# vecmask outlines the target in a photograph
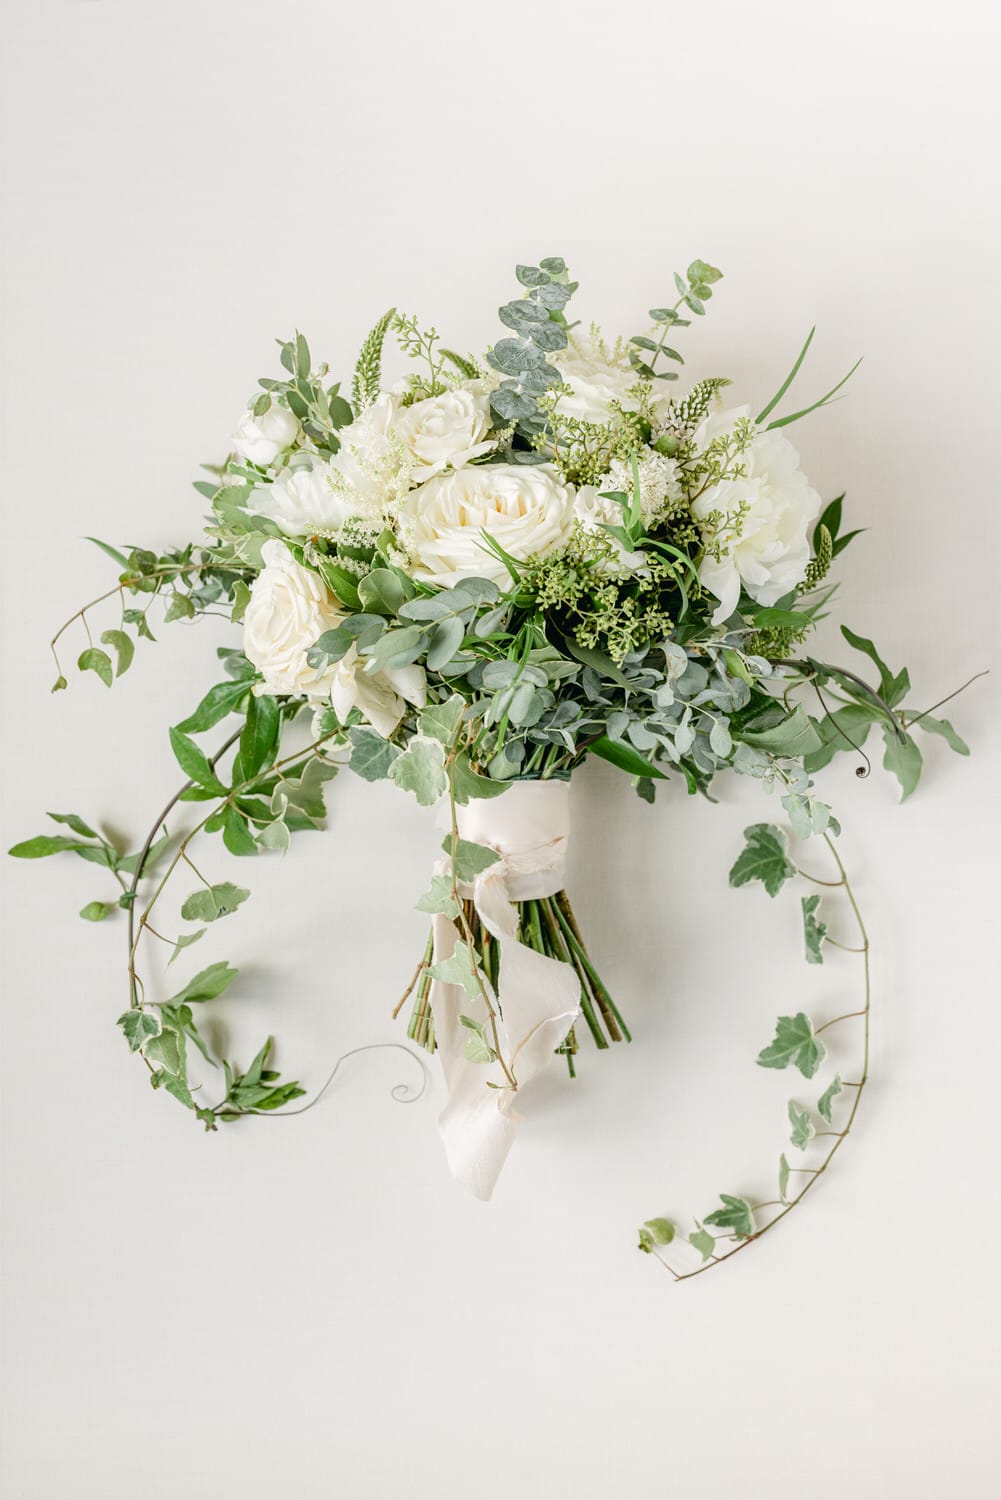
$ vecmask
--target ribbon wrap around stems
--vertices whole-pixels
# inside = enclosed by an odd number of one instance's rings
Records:
[[[478,876],[473,885],[458,887],[461,896],[472,901],[482,926],[499,945],[498,994],[483,975],[483,983],[494,1007],[500,1054],[520,1088],[550,1062],[580,1013],[580,981],[571,966],[537,952],[518,941],[518,912],[513,902],[545,898],[562,890],[570,825],[569,781],[516,782],[499,798],[476,800],[457,810],[458,837],[494,849],[501,857]],[[450,1171],[478,1198],[489,1199],[521,1120],[515,1108],[516,1095],[499,1062],[475,1063],[464,1055],[471,1033],[459,1019],[463,1014],[482,1024],[492,1040],[489,1013],[482,995],[469,996],[462,987],[435,979],[429,996],[449,1100],[438,1121]],[[454,922],[438,914],[434,919],[434,964],[451,958],[459,936]],[[447,859],[436,866],[437,873],[447,873],[451,865]]]

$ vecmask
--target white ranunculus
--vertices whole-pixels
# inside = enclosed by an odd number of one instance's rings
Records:
[[[426,704],[426,673],[418,664],[373,673],[365,669],[353,645],[335,668],[330,685],[330,702],[342,724],[352,709],[357,708],[378,733],[388,739],[395,731],[404,715],[406,701],[421,710]]]
[[[601,528],[608,526],[622,527],[625,515],[622,505],[601,491],[611,487],[603,484],[599,486],[586,486],[578,490],[575,502],[575,516],[584,531],[602,539],[612,548],[610,556],[603,548],[595,571],[615,575],[644,573],[647,567],[647,556],[641,551],[628,551],[619,540]]]
[[[248,505],[249,510],[272,518],[286,535],[299,538],[317,534],[327,534],[339,530],[353,513],[349,500],[343,489],[335,489],[333,481],[336,471],[331,463],[317,460],[312,466],[307,464],[287,467],[274,483],[255,487]]]
[[[410,493],[401,515],[404,537],[417,561],[414,577],[446,588],[467,577],[483,577],[505,586],[511,581],[505,565],[486,547],[482,533],[486,531],[519,562],[546,555],[566,544],[573,529],[573,491],[564,485],[549,465],[501,465],[469,466],[437,476]]]
[[[572,418],[600,425],[606,424],[613,418],[612,401],[626,410],[636,410],[639,402],[628,392],[639,383],[640,376],[627,365],[615,363],[598,353],[591,355],[571,349],[557,356],[555,363],[563,382],[570,390],[558,398],[556,412]]]
[[[457,468],[488,452],[495,445],[485,437],[492,423],[488,396],[474,387],[463,386],[400,408],[394,419],[394,428],[404,447],[413,459],[413,480],[422,483],[449,467]]]
[[[305,657],[320,635],[339,624],[343,616],[338,604],[318,574],[297,564],[284,543],[272,538],[262,546],[263,568],[251,586],[251,595],[244,617],[244,654],[263,675],[265,692],[311,698],[327,698],[330,688],[329,675],[319,679]]]
[[[759,603],[770,606],[803,581],[811,557],[810,536],[822,502],[800,469],[798,451],[778,431],[758,431],[740,458],[746,476],[717,482],[693,504],[693,514],[704,521],[713,511],[735,517],[742,503],[747,512],[730,533],[724,532],[720,561],[706,553],[699,568],[700,582],[721,601],[712,618],[716,626],[727,620],[737,607],[741,586]],[[738,420],[750,418],[749,407],[739,407],[713,414],[700,426],[695,439],[697,448],[703,448],[714,438],[730,431]]]
[[[300,427],[298,420],[290,410],[272,401],[270,407],[260,416],[254,416],[252,409],[245,412],[232,437],[233,451],[239,456],[261,467],[268,467],[280,453],[291,447],[299,435]]]

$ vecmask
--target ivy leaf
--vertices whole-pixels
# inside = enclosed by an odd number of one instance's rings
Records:
[[[423,912],[444,915],[453,920],[459,915],[459,905],[453,896],[449,877],[442,875],[434,875],[429,890],[420,897],[416,904],[416,909]]]
[[[503,794],[507,789],[507,783],[478,774],[473,768],[467,753],[463,752],[455,760],[452,767],[453,789],[457,803],[464,806],[471,800],[496,797]]]
[[[168,968],[183,950],[201,939],[204,935],[207,929],[202,928],[192,934],[184,934],[178,937],[175,943],[170,957],[167,962]]]
[[[843,1091],[843,1085],[839,1074],[836,1074],[833,1080],[817,1101],[817,1111],[827,1124],[832,1124],[832,1108],[834,1098]]]
[[[90,647],[82,652],[78,660],[78,668],[82,671],[93,670],[108,687],[112,686],[113,672],[111,659],[106,653],[95,647]]]
[[[451,746],[465,707],[465,701],[460,695],[454,694],[443,704],[430,705],[420,715],[419,726],[421,734],[437,740],[444,746]]]
[[[86,904],[79,912],[80,917],[91,922],[99,922],[104,920],[112,909],[114,904],[96,900]]]
[[[455,847],[454,864],[456,879],[463,884],[472,884],[480,874],[499,860],[499,854],[489,847],[459,838]],[[453,854],[453,838],[450,832],[443,841],[442,846],[445,853],[451,858]]]
[[[812,1119],[808,1111],[798,1109],[794,1101],[789,1101],[788,1108],[788,1115],[792,1130],[790,1139],[793,1146],[803,1151],[816,1132]]]
[[[400,757],[401,750],[372,729],[364,726],[354,726],[348,731],[352,747],[349,768],[366,781],[373,782],[386,778],[394,761]]]
[[[721,1193],[720,1196],[723,1207],[706,1216],[705,1223],[718,1228],[729,1230],[739,1239],[747,1239],[755,1233],[752,1209],[742,1197]]]
[[[174,1007],[204,1002],[217,998],[237,977],[238,971],[234,969],[225,961],[218,961],[197,974],[179,993],[172,997],[169,1003]]]
[[[117,657],[117,665],[115,675],[119,677],[127,671],[134,657],[135,647],[133,641],[125,632],[115,629],[108,629],[101,634],[100,638],[103,643],[110,645],[115,649]]]
[[[159,1035],[161,1030],[160,1020],[154,1013],[136,1008],[127,1011],[117,1019],[116,1024],[121,1027],[131,1050],[138,1051],[151,1039]]]
[[[290,846],[290,831],[286,823],[280,818],[276,818],[266,825],[257,836],[258,847],[265,850],[277,851],[284,854]]]
[[[827,924],[815,917],[821,901],[820,893],[815,893],[803,898],[801,902],[804,926],[805,958],[809,964],[823,964],[822,945],[827,933]]]
[[[493,1062],[496,1058],[496,1053],[488,1041],[484,1025],[468,1015],[459,1015],[460,1023],[472,1033],[467,1040],[463,1054],[466,1059],[474,1063],[485,1064]]]
[[[389,767],[388,776],[403,790],[412,792],[421,806],[433,806],[447,790],[444,749],[438,740],[419,735],[413,739],[408,747]]]
[[[186,1107],[193,1110],[196,1108],[192,1095],[185,1079],[162,1068],[150,1075],[150,1082],[154,1089],[163,1088]]]
[[[715,1252],[715,1237],[700,1226],[688,1238],[688,1243],[701,1255],[703,1263],[712,1258]]]
[[[443,983],[461,986],[470,997],[475,997],[480,994],[471,953],[467,943],[461,941],[456,943],[455,950],[449,958],[438,963],[428,969],[429,974]]]
[[[784,1152],[780,1157],[779,1163],[778,1180],[778,1184],[779,1196],[783,1203],[787,1203],[787,1193],[790,1173],[791,1169]]]
[[[826,1054],[826,1049],[822,1041],[815,1035],[809,1018],[801,1011],[794,1016],[779,1017],[776,1024],[776,1035],[774,1040],[758,1054],[757,1063],[762,1067],[780,1069],[793,1065],[807,1078],[813,1078]]]
[[[178,1031],[166,1027],[146,1045],[145,1054],[149,1060],[162,1066],[171,1074],[184,1075],[184,1046],[183,1039]]]
[[[177,762],[187,777],[213,794],[223,796],[227,790],[215,775],[205,755],[178,727],[172,726],[169,731],[171,745]]]
[[[233,913],[251,895],[249,890],[229,882],[222,882],[197,891],[188,896],[181,908],[182,919],[190,921],[211,922]]]
[[[676,1235],[676,1228],[672,1221],[662,1217],[648,1220],[639,1228],[639,1241],[638,1248],[645,1253],[652,1253],[654,1248],[669,1245],[674,1239]]]
[[[919,782],[922,766],[922,757],[919,747],[909,734],[901,740],[887,724],[883,729],[885,748],[883,763],[884,768],[896,777],[902,789],[901,801],[905,800],[914,790]]]
[[[763,823],[749,826],[744,831],[746,845],[729,873],[730,886],[738,887],[759,879],[770,896],[774,897],[785,882],[796,875],[796,869],[788,857],[785,835],[777,826]]]

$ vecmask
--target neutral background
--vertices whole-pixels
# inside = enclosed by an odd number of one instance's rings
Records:
[[[929,740],[926,783],[903,809],[882,772],[858,782],[848,761],[825,778],[876,942],[875,1078],[859,1131],[810,1205],[728,1267],[680,1287],[635,1248],[635,1226],[648,1215],[706,1213],[719,1189],[769,1197],[794,1080],[753,1067],[779,1009],[851,1009],[859,974],[848,957],[811,971],[800,961],[796,897],[726,889],[743,824],[772,814],[758,788],[723,786],[718,808],[668,793],[651,812],[605,767],[580,777],[571,884],[595,951],[634,1023],[637,1042],[542,1087],[492,1205],[468,1201],[446,1176],[435,1130],[435,1089],[409,1107],[389,1096],[417,1067],[399,1052],[352,1058],[320,1107],[299,1120],[252,1123],[208,1138],[129,1061],[113,1021],[123,1006],[122,929],[86,927],[74,912],[104,890],[96,869],[72,860],[4,867],[4,1500],[215,1500],[215,1496],[574,1500],[633,1494],[985,1497],[996,1495],[997,1151],[995,672],[948,710],[975,749],[966,762]],[[708,319],[684,334],[693,374],[727,373],[750,402],[770,396],[812,322],[820,326],[801,393],[815,396],[865,354],[847,400],[794,431],[810,475],[826,496],[847,487],[850,522],[871,528],[846,556],[839,614],[911,667],[921,708],[996,660],[998,267],[996,61],[1000,27],[988,4],[525,4],[374,4],[5,0],[6,282],[3,604],[5,845],[42,830],[45,810],[75,809],[134,839],[176,783],[165,735],[214,678],[212,647],[235,634],[222,625],[170,626],[111,694],[92,676],[52,699],[47,641],[57,623],[112,580],[82,533],[157,546],[198,533],[197,463],[217,457],[257,376],[275,369],[274,339],[299,326],[347,377],[363,334],[389,301],[431,317],[458,347],[483,347],[518,261],[563,253],[582,281],[577,313],[630,333],[695,254],[726,270]],[[431,819],[399,794],[343,779],[331,789],[331,831],[249,871],[253,903],[196,953],[238,962],[244,981],[219,1013],[244,1058],[273,1029],[283,1067],[315,1086],[344,1049],[401,1035],[387,1015],[423,940],[414,901],[436,844]]]

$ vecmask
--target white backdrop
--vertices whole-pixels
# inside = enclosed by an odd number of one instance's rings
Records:
[[[644,1492],[789,1496],[993,1496],[997,1093],[995,676],[949,708],[975,753],[964,762],[929,740],[926,783],[903,809],[882,772],[858,783],[848,761],[825,777],[876,943],[875,1079],[857,1133],[810,1204],[728,1267],[680,1287],[635,1248],[635,1225],[653,1213],[706,1212],[720,1189],[769,1197],[791,1080],[752,1065],[780,1008],[842,1009],[856,977],[849,958],[812,971],[800,961],[797,902],[725,886],[744,823],[772,814],[758,789],[724,785],[718,808],[669,793],[651,812],[604,766],[580,777],[571,885],[595,949],[635,1027],[636,1041],[541,1089],[492,1205],[466,1200],[444,1172],[431,1096],[403,1107],[389,1093],[414,1067],[393,1051],[352,1058],[321,1106],[297,1121],[251,1123],[206,1138],[171,1100],[153,1096],[112,1023],[123,1006],[122,931],[84,925],[74,912],[104,890],[93,866],[4,864],[4,1468],[6,1500],[213,1500],[217,1496],[571,1500]],[[490,340],[517,261],[562,253],[582,282],[577,312],[630,332],[695,254],[725,269],[709,318],[684,336],[693,374],[729,373],[750,402],[771,394],[812,322],[820,325],[802,391],[820,394],[863,352],[848,399],[794,431],[810,475],[827,497],[847,488],[850,522],[871,528],[846,554],[839,613],[910,667],[924,707],[979,668],[996,665],[997,23],[987,3],[647,4],[375,4],[6,0],[6,279],[3,605],[5,845],[42,830],[45,810],[75,809],[134,837],[177,783],[165,734],[213,680],[214,623],[169,626],[110,695],[93,676],[53,699],[46,640],[63,617],[110,582],[108,564],[81,534],[162,545],[196,534],[202,505],[188,485],[201,460],[216,458],[255,379],[275,365],[274,339],[298,326],[347,376],[363,334],[389,302],[422,311],[460,348]],[[401,1035],[388,1017],[423,935],[414,910],[435,842],[431,818],[400,794],[342,779],[331,789],[331,831],[249,871],[253,903],[196,951],[237,961],[246,981],[222,1011],[242,1055],[276,1030],[283,1068],[314,1085],[347,1047]]]

